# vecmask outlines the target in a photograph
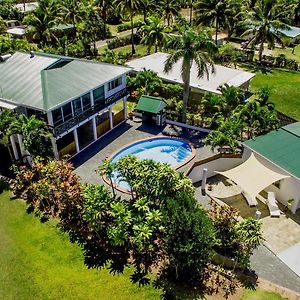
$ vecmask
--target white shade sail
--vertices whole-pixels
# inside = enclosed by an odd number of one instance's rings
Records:
[[[215,172],[232,180],[244,190],[254,201],[256,197],[260,192],[273,183],[279,180],[290,177],[286,175],[273,171],[257,160],[254,154],[252,153],[249,159],[242,164],[230,170],[223,172]]]

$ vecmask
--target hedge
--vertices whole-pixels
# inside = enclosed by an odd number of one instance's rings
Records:
[[[120,32],[125,31],[131,29],[131,23],[124,23],[117,26],[117,32]],[[135,21],[137,22],[133,22],[133,28],[141,27],[144,24],[143,21]]]
[[[131,36],[132,35],[120,38],[117,37],[107,42],[107,46],[110,50],[125,46],[131,44]],[[141,40],[140,36],[136,34],[134,34],[134,42],[135,44],[139,44]]]

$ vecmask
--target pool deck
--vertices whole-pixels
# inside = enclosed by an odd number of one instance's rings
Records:
[[[101,165],[103,160],[104,160],[123,147],[129,144],[142,139],[165,135],[162,132],[164,128],[146,125],[141,123],[137,123],[129,120],[127,122],[121,124],[108,134],[97,141],[81,153],[71,159],[76,168],[75,173],[80,176],[81,180],[86,183],[98,184],[103,182],[102,178],[96,173],[97,168]],[[211,150],[209,146],[203,146],[202,140],[203,136],[195,134],[192,131],[182,136],[179,136],[191,142],[195,146],[196,152],[196,156],[188,163],[177,170],[185,173],[190,168],[194,161],[211,156],[213,152]]]

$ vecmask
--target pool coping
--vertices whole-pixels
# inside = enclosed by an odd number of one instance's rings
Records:
[[[172,167],[176,170],[177,170],[181,168],[187,164],[195,157],[196,153],[196,149],[194,145],[189,141],[183,138],[170,136],[158,135],[159,136],[150,137],[138,140],[137,141],[126,144],[122,147],[113,152],[106,160],[109,161],[113,158],[112,157],[123,149],[127,147],[142,141],[145,141],[159,138],[172,139],[182,140],[189,144],[191,148],[192,152],[185,161],[174,167]],[[110,186],[112,186],[117,190],[123,193],[131,195],[133,193],[129,190],[122,188],[115,184],[110,182],[110,178],[109,180],[106,175],[102,175],[102,178],[104,182]]]

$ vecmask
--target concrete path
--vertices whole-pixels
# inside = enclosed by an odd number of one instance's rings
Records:
[[[255,250],[253,255],[251,258],[251,267],[256,273],[260,277],[266,279],[279,285],[285,287],[294,291],[300,294],[300,277],[298,276],[283,262],[277,256],[264,246],[260,246],[257,250]]]

